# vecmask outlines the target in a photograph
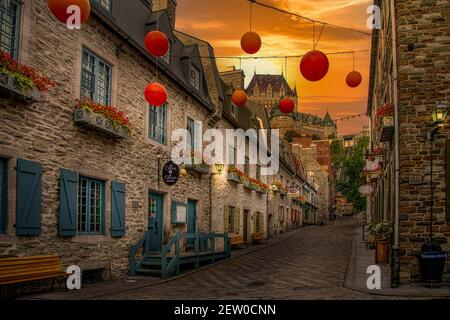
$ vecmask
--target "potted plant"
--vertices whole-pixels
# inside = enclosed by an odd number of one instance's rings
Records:
[[[375,251],[376,260],[375,258],[377,264],[384,263],[388,262],[388,256],[389,242],[393,234],[392,223],[388,222],[383,222],[374,225],[370,230],[370,232],[375,238],[375,244],[376,252]]]

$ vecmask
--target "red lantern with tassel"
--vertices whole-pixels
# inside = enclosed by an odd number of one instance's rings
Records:
[[[361,84],[362,80],[362,74],[356,71],[353,71],[349,73],[346,78],[346,82],[349,87],[354,88],[358,87]]]
[[[48,8],[56,18],[60,21],[65,24],[67,23],[69,18],[74,14],[72,13],[67,13],[68,8],[74,5],[79,7],[81,14],[80,21],[81,23],[85,22],[88,18],[90,14],[90,4],[89,0],[48,0]]]
[[[260,50],[262,43],[260,36],[256,33],[251,31],[244,34],[241,39],[241,47],[246,53],[250,54],[254,54],[258,52]]]
[[[150,31],[146,36],[145,41],[145,45],[148,51],[148,52],[157,57],[161,57],[167,54],[167,53],[169,49],[169,41],[166,35],[163,33],[159,31]]]
[[[280,101],[279,105],[280,111],[285,114],[289,114],[293,112],[295,107],[295,105],[294,101],[290,98],[284,98]]]
[[[149,83],[145,89],[144,94],[147,101],[151,106],[155,106],[157,107],[161,106],[167,102],[168,95],[167,91],[165,87],[159,83]]]
[[[301,60],[300,69],[302,74],[307,80],[312,81],[318,81],[324,78],[328,72],[329,68],[329,61],[326,55],[322,52],[318,50],[312,50],[307,53]]]
[[[245,106],[245,105],[247,102],[248,98],[246,92],[242,90],[236,90],[233,94],[231,98],[233,103],[237,106]]]

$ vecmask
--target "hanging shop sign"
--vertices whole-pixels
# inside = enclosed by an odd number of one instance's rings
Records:
[[[373,192],[373,187],[369,184],[365,184],[367,185],[362,185],[359,189],[359,191],[362,195],[368,197],[366,196],[370,196]]]
[[[173,186],[174,185],[178,182],[180,174],[180,167],[172,161],[168,161],[164,166],[162,172],[162,177],[165,184],[169,186]]]
[[[288,190],[288,197],[291,198],[298,198],[300,195],[300,193],[298,189],[293,188]]]

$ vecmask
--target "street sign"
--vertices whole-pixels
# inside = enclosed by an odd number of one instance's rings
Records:
[[[298,198],[300,195],[300,193],[298,189],[289,189],[288,192],[288,197],[291,198]]]
[[[171,186],[175,185],[178,181],[179,180],[180,170],[179,166],[172,161],[168,161],[164,166],[162,172],[162,176],[163,180],[166,185]]]

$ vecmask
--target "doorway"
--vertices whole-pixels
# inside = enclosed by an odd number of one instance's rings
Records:
[[[148,205],[148,222],[149,240],[150,252],[157,252],[161,251],[162,244],[163,238],[163,214],[164,202],[163,195],[149,192]]]
[[[243,240],[248,243],[249,241],[249,221],[250,213],[248,209],[244,209],[243,214]]]
[[[196,227],[197,215],[197,201],[193,200],[188,200],[188,204],[187,223],[187,233],[191,234],[196,233],[197,229]],[[191,238],[192,239],[187,239],[186,243],[188,248],[190,248],[194,247],[195,241],[195,239]]]

